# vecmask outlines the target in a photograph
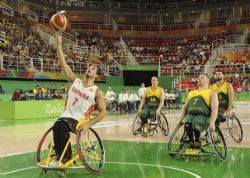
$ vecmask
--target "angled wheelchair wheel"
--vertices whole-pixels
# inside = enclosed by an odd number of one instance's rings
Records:
[[[181,125],[177,125],[177,126],[173,132],[169,140],[168,147],[168,151],[170,156],[174,156],[180,152],[181,152],[181,151],[184,147],[186,143],[187,139],[187,135],[185,131],[184,130],[184,124],[179,124]]]
[[[242,126],[238,118],[234,115],[228,119],[227,120],[227,124],[229,132],[234,141],[238,143],[242,142],[243,138],[243,131]]]
[[[55,166],[49,166],[50,162],[54,160],[56,160],[56,154],[54,146],[53,129],[53,127],[52,127],[48,129],[42,137],[38,145],[37,152],[37,165],[41,168],[46,172],[48,171],[46,170],[60,170],[64,171],[66,169],[83,168],[83,166],[81,161],[79,158],[76,144],[75,140],[76,140],[76,136],[75,134],[71,134],[69,144],[70,145],[67,145],[71,147],[72,155],[71,154],[72,159],[68,160],[67,162],[63,163],[62,162]],[[71,138],[75,138],[73,139],[71,139]]]
[[[76,140],[78,152],[80,159],[82,163],[89,172],[93,174],[97,174],[103,169],[105,162],[105,152],[103,144],[99,136],[95,130],[91,128],[90,129],[86,131],[80,130],[77,133],[77,140]]]
[[[160,117],[157,118],[158,122],[158,124],[163,135],[167,136],[169,133],[169,125],[167,119],[163,113],[161,113]]]
[[[227,146],[223,135],[220,129],[216,126],[215,132],[211,132],[209,128],[208,130],[208,134],[212,145],[214,149],[215,153],[220,160],[225,160],[227,155]]]
[[[141,133],[142,129],[141,120],[139,116],[140,115],[137,115],[133,122],[132,127],[132,131],[133,135],[136,135]]]
[[[48,129],[42,137],[42,138],[39,143],[37,149],[37,162],[38,166],[43,167],[44,167],[48,166],[50,162],[54,159],[56,155],[54,149],[53,132],[53,127],[52,127]]]

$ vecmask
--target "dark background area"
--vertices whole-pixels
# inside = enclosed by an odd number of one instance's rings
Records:
[[[156,71],[123,71],[124,85],[127,86],[140,86],[142,82],[144,82],[146,87],[149,86],[151,86],[151,77],[153,76],[157,76],[158,74],[158,72]]]

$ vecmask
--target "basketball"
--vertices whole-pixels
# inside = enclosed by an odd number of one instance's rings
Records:
[[[68,24],[69,24],[68,20],[64,14],[62,13],[57,13],[53,15],[50,20],[50,26],[54,29],[58,31],[64,31],[68,28]]]

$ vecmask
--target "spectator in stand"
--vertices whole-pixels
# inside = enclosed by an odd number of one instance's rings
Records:
[[[58,90],[55,90],[55,93],[53,95],[53,99],[62,99],[62,96],[59,94]]]
[[[44,99],[41,88],[38,88],[37,93],[35,95],[35,100],[43,100]]]
[[[67,90],[66,84],[62,84],[61,89],[61,94],[64,94],[68,91]]]
[[[47,100],[52,100],[53,98],[52,94],[51,96],[51,90],[50,92],[49,88],[45,94],[44,99]]]
[[[55,94],[55,91],[57,91],[55,84],[52,84],[50,89],[51,93],[51,94]]]
[[[17,89],[13,92],[12,97],[12,101],[20,101],[21,99],[21,93],[19,89]]]
[[[143,83],[141,83],[141,86],[138,91],[139,98],[141,99],[143,95],[145,90],[146,90],[145,84]]]
[[[5,93],[1,85],[0,86],[0,94],[4,94]]]
[[[39,85],[36,85],[33,90],[33,94],[37,94],[38,93]]]
[[[24,93],[22,97],[21,96],[21,100],[26,101],[31,100],[31,97],[29,95],[27,90],[25,91],[24,92]]]
[[[42,90],[43,95],[44,94],[47,93],[47,86],[45,85],[43,85]]]

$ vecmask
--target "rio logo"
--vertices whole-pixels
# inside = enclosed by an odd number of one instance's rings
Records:
[[[61,114],[63,112],[64,108],[64,106],[58,103],[59,104],[52,105],[54,104],[46,104],[45,107],[45,114]]]

